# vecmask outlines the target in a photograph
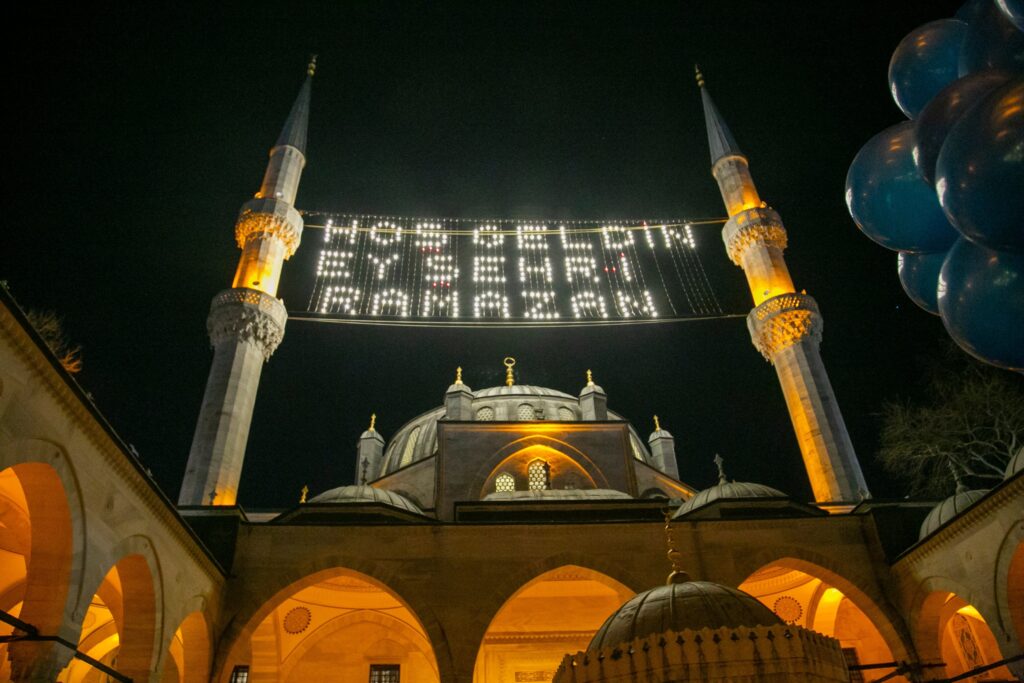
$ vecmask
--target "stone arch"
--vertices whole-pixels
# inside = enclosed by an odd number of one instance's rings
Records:
[[[195,610],[187,614],[173,634],[165,658],[169,662],[174,662],[179,675],[176,679],[186,683],[207,683],[210,679],[210,671],[212,660],[212,635],[210,626],[203,611]]]
[[[877,587],[874,577],[855,573],[848,567],[840,566],[840,561],[804,548],[790,546],[764,548],[737,558],[737,568],[745,578],[735,585],[740,585],[759,570],[775,565],[803,572],[837,589],[863,613],[877,630],[896,661],[914,661],[915,652],[911,638],[901,617]]]
[[[259,626],[274,610],[290,596],[327,579],[346,574],[353,575],[386,592],[406,608],[428,638],[441,680],[451,680],[454,669],[450,647],[443,628],[431,609],[421,602],[408,600],[391,586],[401,584],[401,579],[385,566],[359,558],[328,555],[306,561],[299,566],[283,567],[261,577],[265,581],[251,580],[242,587],[234,604],[240,606],[220,637],[221,644],[215,655],[212,680],[227,683],[234,664],[244,664],[249,655],[249,642]],[[247,590],[251,584],[261,587],[253,591]]]
[[[431,653],[433,648],[425,636],[410,627],[404,622],[390,615],[366,610],[358,610],[335,618],[318,628],[287,656],[280,671],[280,681],[286,681],[303,657],[322,641],[343,630],[362,623],[374,623],[388,629],[397,637],[414,642],[418,640]],[[439,678],[435,663],[433,674]]]
[[[539,564],[552,567],[532,574],[501,601],[480,637],[473,677],[474,683],[489,683],[508,679],[508,668],[524,669],[539,680],[554,670],[564,654],[586,648],[594,633],[614,611],[636,593],[632,588],[608,574],[587,567],[585,563],[559,563],[557,558],[549,558]],[[529,642],[528,651],[516,643],[520,641]],[[518,575],[526,574],[528,570],[521,570]]]
[[[38,439],[19,439],[0,446],[0,469],[15,476],[9,483],[17,497],[24,501],[24,520],[27,524],[22,575],[6,582],[12,584],[4,598],[9,601],[21,602],[20,618],[38,628],[41,634],[75,638],[72,615],[74,610],[74,586],[79,582],[84,571],[85,515],[77,477],[65,451],[55,443]],[[18,642],[12,644],[5,654],[11,665],[11,678],[18,679],[39,675],[46,676],[61,668],[71,655],[66,649],[47,642]]]
[[[995,590],[995,601],[999,614],[999,622],[1005,635],[1005,642],[1011,646],[1024,642],[1024,521],[1018,521],[1009,531],[1001,544],[996,561],[994,582]]]
[[[110,613],[117,636],[117,671],[136,680],[147,680],[151,672],[157,670],[162,658],[160,647],[162,640],[162,581],[160,565],[151,540],[143,535],[134,535],[121,540],[109,550],[95,550],[95,554],[114,559],[105,573],[100,576],[101,567],[90,573],[80,590],[75,625],[79,631],[95,595],[99,597]],[[77,636],[73,642],[83,642]]]
[[[956,670],[958,662],[950,661],[944,650],[943,639],[951,618],[958,612],[969,610],[991,638],[991,651],[986,653],[986,660],[993,661],[1000,659],[1000,644],[990,625],[996,615],[972,602],[969,598],[970,592],[957,582],[945,577],[935,576],[922,582],[915,597],[911,612],[912,633],[921,661],[925,663],[945,663],[945,675],[960,673]]]

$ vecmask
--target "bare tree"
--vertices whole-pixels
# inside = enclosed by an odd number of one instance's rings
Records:
[[[81,349],[80,345],[72,345],[67,339],[62,318],[52,311],[43,311],[32,309],[24,312],[30,323],[56,357],[66,371],[73,374],[79,372],[82,368]]]
[[[971,486],[988,488],[1001,482],[1008,460],[1024,447],[1024,381],[1018,375],[974,361],[958,350],[948,349],[943,360],[932,360],[925,369],[927,399],[913,403],[905,399],[886,402],[882,409],[883,422],[879,460],[888,472],[908,482],[912,495],[947,496],[954,486],[949,471],[951,466],[957,467]]]

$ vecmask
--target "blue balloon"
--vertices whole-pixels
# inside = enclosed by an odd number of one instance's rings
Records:
[[[914,118],[940,90],[958,77],[958,65],[962,41],[967,31],[967,24],[957,19],[942,19],[922,25],[903,38],[895,50],[889,64],[888,79],[891,93],[896,103],[908,117]]]
[[[858,226],[870,239],[887,248],[898,251],[925,252],[945,251],[956,239],[957,233],[950,225],[937,201],[933,188],[923,181],[919,175],[912,156],[914,123],[907,121],[889,128],[870,139],[858,153],[851,164],[846,180],[846,200],[851,215]]]
[[[991,364],[1020,372],[1024,371],[1024,253],[1004,252],[988,249],[962,238],[950,249],[940,272],[938,292],[938,304],[941,318],[949,334],[959,346],[972,355]]]
[[[968,239],[994,249],[1024,250],[1024,78],[1016,78],[992,92],[962,116],[946,137],[936,165],[936,189],[941,206],[954,226]]]
[[[937,299],[937,293],[939,274],[946,257],[946,252],[918,254],[901,251],[898,255],[898,272],[901,285],[908,296],[920,307],[930,313],[938,315],[939,311]]]
[[[1024,0],[996,0],[996,3],[1000,10],[1015,26],[1019,30],[1024,32]]]
[[[929,102],[921,112],[915,122],[915,147],[913,155],[920,173],[929,185],[934,183],[935,167],[943,142],[953,126],[965,112],[975,105],[987,94],[1010,79],[1010,74],[996,70],[986,70],[956,80],[941,91]]]
[[[1024,34],[999,7],[995,0],[972,0],[962,7],[956,16],[968,24],[961,46],[958,62],[958,73],[962,76],[992,68],[1013,72],[1024,72]]]

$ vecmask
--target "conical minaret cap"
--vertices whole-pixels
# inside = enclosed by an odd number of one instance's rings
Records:
[[[287,145],[294,147],[305,155],[306,150],[307,132],[311,93],[311,85],[317,58],[313,56],[307,69],[307,76],[292,107],[288,117],[274,147]]]
[[[700,88],[710,151],[711,163],[713,165],[723,158],[729,156],[744,156],[731,132],[714,103],[704,82],[703,76],[698,68],[696,67],[697,81]]]

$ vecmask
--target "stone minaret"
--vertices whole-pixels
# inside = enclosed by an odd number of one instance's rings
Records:
[[[276,296],[283,263],[299,246],[304,220],[293,206],[305,160],[305,150],[311,83],[315,68],[315,56],[307,68],[307,76],[281,133],[272,149],[260,190],[241,209],[234,233],[242,253],[232,286],[213,297],[207,327],[214,355],[179,497],[179,505],[235,505],[262,365],[282,341],[287,316],[286,307]]]
[[[698,69],[697,79],[701,92],[711,155],[712,173],[718,183],[729,219],[723,230],[723,238],[729,258],[745,272],[755,306],[748,316],[747,321],[753,344],[776,369],[815,497],[817,502],[855,502],[868,495],[865,481],[819,352],[823,322],[815,300],[804,293],[796,293],[783,256],[787,241],[787,234],[779,215],[761,200],[750,174],[748,162],[716,108]]]

